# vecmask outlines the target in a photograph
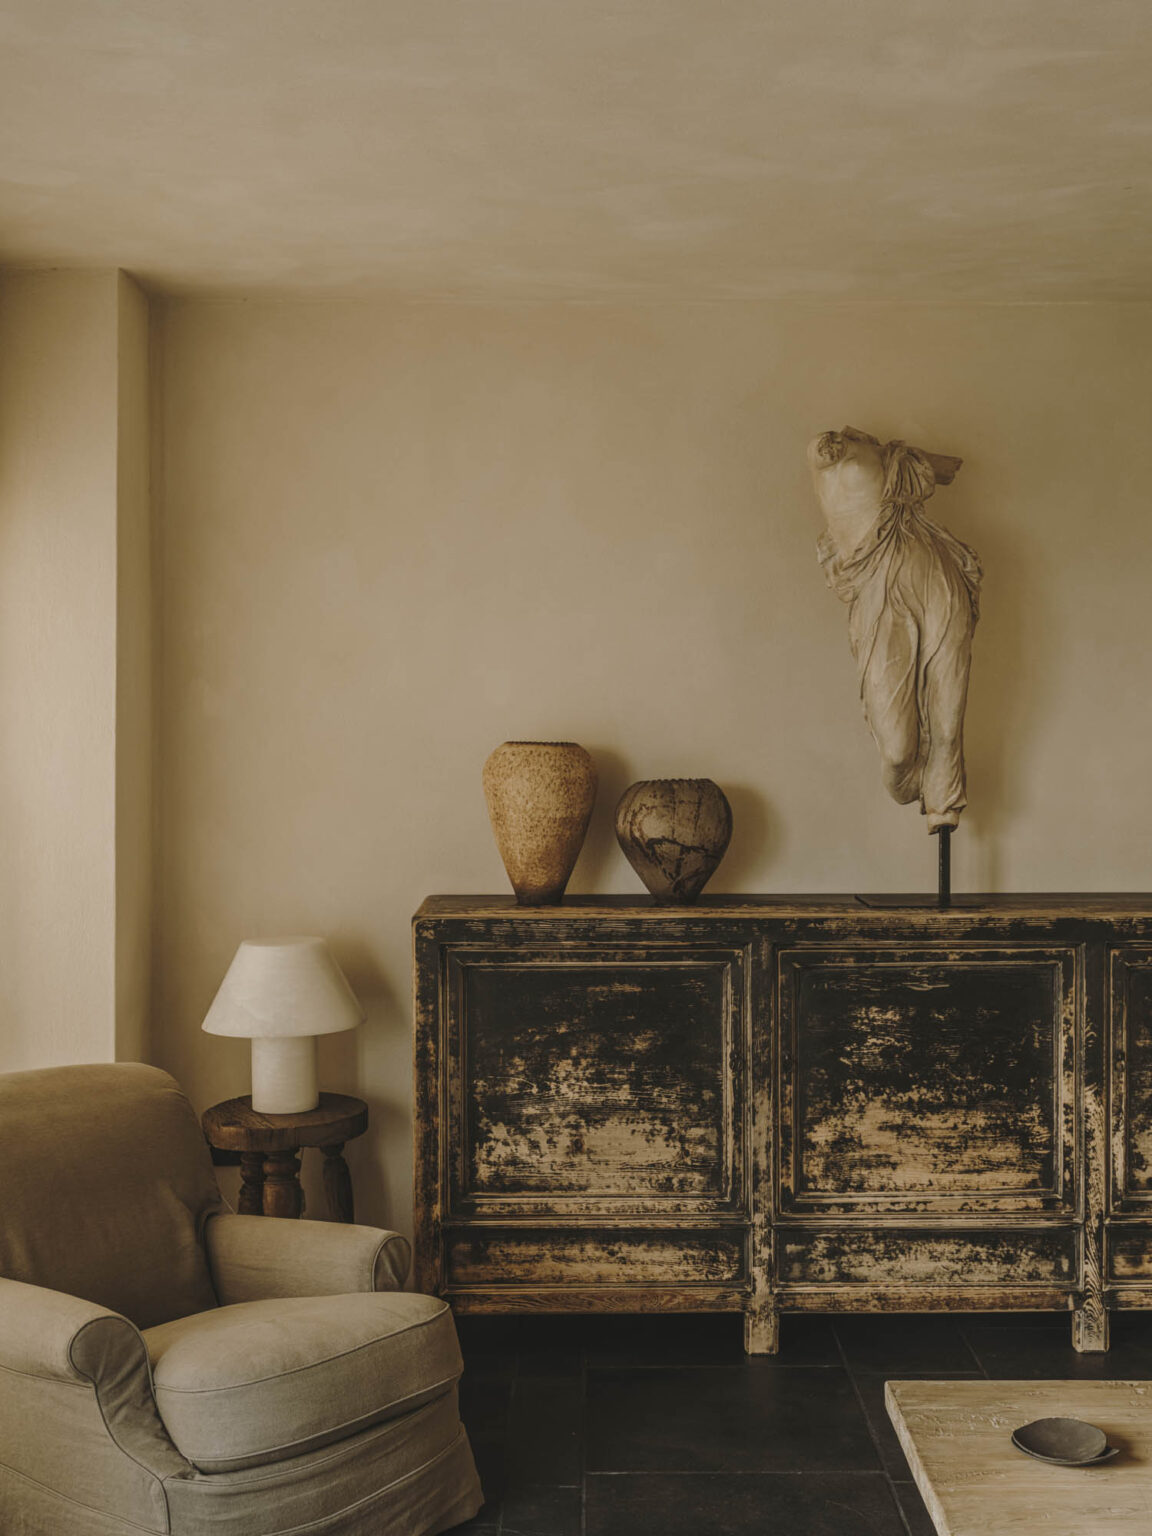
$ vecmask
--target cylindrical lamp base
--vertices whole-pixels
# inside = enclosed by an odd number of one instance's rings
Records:
[[[283,1037],[253,1037],[251,1043],[252,1109],[258,1112],[272,1114],[298,1113],[315,1109],[319,1106],[316,1064],[316,1036],[287,1036]]]

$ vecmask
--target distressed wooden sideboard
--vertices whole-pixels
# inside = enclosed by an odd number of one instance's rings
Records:
[[[511,897],[431,897],[415,916],[416,1282],[462,1311],[742,1311],[749,1351],[774,1351],[781,1312],[1069,1309],[1079,1350],[1107,1349],[1110,1310],[1152,1307],[1152,896],[958,897],[951,910],[881,904],[897,898],[719,897],[672,909],[622,898],[570,898],[559,908],[519,908]]]

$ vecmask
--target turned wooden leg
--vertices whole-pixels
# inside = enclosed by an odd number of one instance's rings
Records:
[[[241,1184],[238,1202],[238,1210],[241,1215],[263,1215],[264,1158],[262,1153],[244,1152],[240,1154]]]
[[[303,1209],[303,1197],[299,1179],[299,1155],[297,1151],[269,1152],[264,1158],[263,1214],[268,1217],[299,1218]]]
[[[323,1183],[329,1214],[336,1222],[354,1223],[353,1192],[350,1173],[342,1154],[344,1143],[334,1143],[320,1147],[324,1156],[323,1173]]]
[[[758,1302],[752,1304],[744,1314],[744,1339],[746,1354],[755,1355],[776,1354],[779,1349],[779,1313],[769,1304]]]

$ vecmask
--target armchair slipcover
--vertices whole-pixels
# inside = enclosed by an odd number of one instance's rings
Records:
[[[482,1502],[472,1456],[456,1407],[461,1361],[451,1314],[438,1299],[402,1292],[410,1256],[405,1238],[373,1228],[233,1215],[221,1198],[195,1112],[168,1074],[137,1063],[56,1068],[0,1076],[0,1531],[10,1536],[429,1536],[471,1518]]]

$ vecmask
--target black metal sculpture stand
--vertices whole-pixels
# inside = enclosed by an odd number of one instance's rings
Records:
[[[953,829],[945,824],[936,830],[939,844],[938,851],[938,907],[947,908],[951,906],[950,838]]]
[[[913,895],[856,895],[855,900],[865,907],[880,909],[923,908],[950,909],[952,905],[950,843],[953,827],[946,825],[933,830],[932,835],[938,837],[938,887],[935,899],[928,893]],[[958,899],[963,906],[969,899],[962,894]]]

